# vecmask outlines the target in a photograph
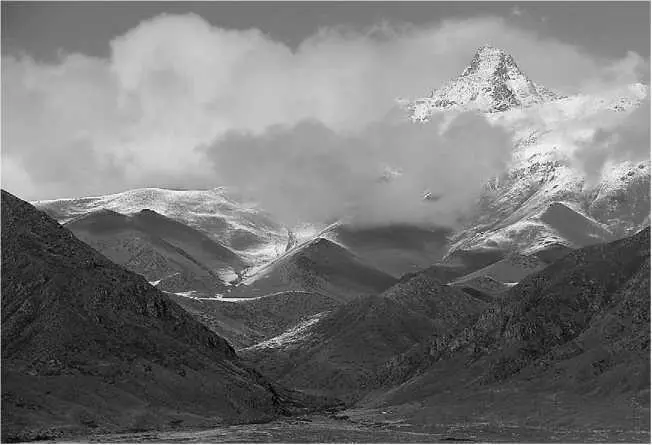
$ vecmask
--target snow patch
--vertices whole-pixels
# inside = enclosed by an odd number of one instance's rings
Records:
[[[194,294],[197,292],[193,290],[189,290],[191,291],[179,292],[172,292],[173,294],[189,298],[200,299],[196,297],[194,297]]]
[[[291,328],[279,335],[250,347],[249,349],[282,349],[304,340],[312,335],[309,331],[310,327],[315,324],[330,312],[326,311],[314,315]]]
[[[217,294],[211,299],[219,301],[235,303],[233,302],[241,302],[257,300],[276,296],[281,295],[287,293],[283,291],[279,292],[268,294],[262,296],[247,298],[228,298],[223,296],[223,294]]]
[[[224,268],[226,269],[221,269],[216,272],[216,273],[221,280],[226,283],[229,283],[233,281],[238,279],[238,274],[231,268]]]

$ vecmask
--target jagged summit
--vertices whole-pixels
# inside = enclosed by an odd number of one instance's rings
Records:
[[[512,57],[501,49],[488,45],[484,45],[477,50],[469,66],[463,72],[460,77],[466,77],[474,74],[486,77],[490,77],[500,69],[505,69],[505,67],[512,67],[520,74],[521,74]]]
[[[524,107],[560,98],[557,94],[533,82],[520,70],[513,57],[501,49],[488,45],[484,45],[477,50],[470,63],[459,76],[445,84],[440,88],[432,91],[428,97],[419,99],[410,104],[409,109],[412,120],[420,121],[427,120],[433,111],[451,109],[460,107],[478,110],[485,112],[498,112],[517,107]]]

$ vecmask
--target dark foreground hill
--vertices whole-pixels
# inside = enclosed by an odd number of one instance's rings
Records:
[[[583,248],[564,257],[542,271],[525,279],[509,292],[502,305],[498,305],[483,315],[470,335],[468,349],[491,352],[490,366],[484,370],[484,379],[489,380],[501,380],[517,373],[554,349],[574,341],[626,298],[633,298],[642,306],[638,315],[647,316],[648,326],[638,325],[639,329],[649,330],[649,290],[641,275],[647,270],[649,276],[650,232],[649,227],[632,237],[606,244]],[[641,347],[649,349],[649,344],[641,343]]]
[[[257,421],[274,417],[281,412],[280,400],[269,383],[256,372],[244,366],[226,341],[197,322],[179,306],[149,284],[145,279],[114,264],[79,240],[44,213],[2,190],[2,437],[4,441],[46,438],[66,431],[149,429],[183,425]]]
[[[527,277],[484,311],[473,327],[446,342],[432,342],[410,358],[412,363],[421,361],[420,367],[413,365],[413,375],[403,375],[404,383],[369,403],[376,406],[418,404],[421,409],[406,415],[408,422],[424,423],[431,419],[449,423],[475,421],[494,425],[506,424],[563,430],[570,429],[604,431],[606,441],[613,441],[621,432],[624,437],[649,437],[650,357],[650,227],[633,236],[607,244],[594,245],[572,252],[541,271]]]

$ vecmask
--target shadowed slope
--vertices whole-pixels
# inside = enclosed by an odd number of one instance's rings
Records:
[[[232,251],[200,232],[184,224],[166,217],[148,209],[144,209],[131,217],[135,227],[152,234],[182,249],[212,269],[218,269],[226,266],[239,270],[244,267],[242,260]]]
[[[343,225],[337,225],[326,232],[324,236],[341,244],[365,262],[395,277],[399,277],[407,273],[416,272],[432,264],[434,260],[440,259],[445,252],[450,230],[443,228],[435,228],[431,229],[414,226],[396,224],[392,225],[366,228]]]
[[[541,214],[540,219],[555,230],[565,238],[577,246],[585,246],[608,241],[613,240],[614,236],[608,231],[595,222],[568,207],[564,204],[559,202],[554,202]]]
[[[280,412],[278,400],[270,385],[257,373],[243,366],[229,344],[196,321],[180,307],[147,283],[145,279],[114,264],[79,240],[44,213],[2,190],[2,439],[48,436],[55,430],[153,428],[168,424],[247,421],[269,418]]]
[[[475,292],[479,292],[498,297],[508,289],[510,285],[517,283],[527,276],[544,268],[547,264],[536,255],[530,255],[514,254],[509,255],[505,258],[490,265],[458,278],[450,284],[466,291]]]
[[[105,208],[124,214],[132,214],[145,209],[149,209],[203,233],[219,243],[239,251],[263,248],[286,242],[285,229],[273,220],[268,214],[246,203],[234,191],[221,187],[208,190],[175,190],[156,188],[135,189],[111,195],[69,199],[59,199],[33,202],[36,207],[45,211],[63,224],[79,216]]]
[[[83,215],[69,222],[65,226],[79,238],[115,262],[143,275],[151,282],[156,282],[159,288],[170,291],[183,291],[194,290],[201,293],[213,294],[224,289],[222,277],[236,274],[244,268],[242,260],[234,253],[202,233],[179,222],[169,219],[150,210],[144,210],[129,216],[104,209]]]
[[[527,278],[509,292],[503,304],[484,314],[478,322],[470,339],[471,344],[486,350],[502,348],[507,355],[506,345],[517,354],[508,360],[495,359],[493,378],[501,379],[518,371],[529,361],[554,347],[570,341],[588,328],[594,317],[606,311],[616,303],[615,297],[622,288],[644,266],[649,255],[650,232],[648,228],[632,237],[607,244],[596,245],[578,250],[564,257],[542,271]]]
[[[293,291],[317,292],[345,301],[355,296],[382,292],[395,282],[394,278],[366,264],[346,249],[324,238],[317,238],[293,250],[261,269],[257,274],[229,292],[224,297],[241,297],[248,298],[262,296],[278,292]]]

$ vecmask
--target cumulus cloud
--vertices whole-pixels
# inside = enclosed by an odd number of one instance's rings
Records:
[[[607,89],[640,82],[649,84],[650,75],[649,62],[635,52],[628,51],[626,55],[620,59],[612,61],[601,67],[593,76],[589,77],[583,81],[580,88],[581,92],[589,94],[594,93],[600,93]]]
[[[427,130],[392,124],[383,128],[397,97],[419,97],[462,71],[476,48],[487,42],[506,49],[535,81],[564,93],[576,92],[595,73],[614,62],[592,58],[578,48],[516,28],[495,17],[445,21],[429,27],[396,27],[386,24],[359,31],[325,29],[306,39],[294,50],[256,30],[240,31],[216,28],[197,15],[158,15],[110,42],[112,53],[108,60],[81,54],[64,54],[57,63],[45,64],[24,55],[3,57],[2,184],[28,200],[106,193],[142,186],[210,187],[244,183],[223,167],[238,160],[240,169],[254,175],[263,165],[275,172],[276,166],[268,160],[242,165],[247,160],[231,147],[262,155],[264,143],[277,148],[268,157],[290,156],[290,163],[306,163],[297,180],[306,180],[311,167],[316,183],[303,185],[314,193],[332,183],[313,161],[326,158],[332,175],[345,165],[342,182],[353,181],[354,191],[337,190],[326,207],[338,214],[337,199],[363,206],[358,196],[376,196],[367,189],[379,161],[395,149],[434,162],[425,152],[432,146],[432,157],[462,149],[475,167],[473,157],[484,159],[483,137],[493,131],[473,120],[474,131],[419,135]],[[432,186],[446,192],[438,208],[446,209],[445,198],[461,204],[463,200],[442,183],[422,181],[423,176],[411,183],[388,185],[383,205],[399,207],[406,204],[397,188]],[[473,168],[463,172],[470,184],[477,184],[493,169]],[[457,158],[432,170],[458,184],[441,166],[463,169]],[[296,186],[272,182],[281,175],[269,174],[267,189]],[[290,206],[269,198],[273,206],[291,216]],[[486,151],[495,155],[494,164],[503,163],[503,150]],[[369,220],[374,212],[386,217],[377,205],[368,209]],[[395,162],[417,170],[401,155]],[[373,161],[373,167],[363,167],[365,156]],[[374,132],[386,138],[372,143]],[[470,188],[459,193],[472,197]],[[632,53],[629,65],[638,65]],[[410,218],[422,218],[417,210]],[[401,137],[416,147],[399,142]],[[303,213],[315,215],[310,207]],[[452,219],[450,212],[441,218]],[[501,133],[489,137],[501,139]]]

